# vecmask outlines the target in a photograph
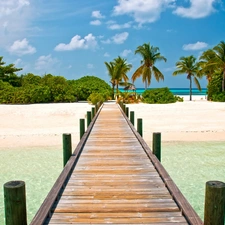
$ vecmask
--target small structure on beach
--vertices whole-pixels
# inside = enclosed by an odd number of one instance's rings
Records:
[[[128,90],[136,91],[136,88],[134,84],[130,84],[123,89],[125,90],[127,91]]]

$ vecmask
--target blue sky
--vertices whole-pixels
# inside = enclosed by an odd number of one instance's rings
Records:
[[[144,43],[159,47],[161,54],[167,58],[167,62],[161,62],[155,65],[164,73],[165,80],[158,83],[153,78],[150,87],[189,87],[189,83],[184,74],[173,78],[172,74],[175,69],[175,64],[181,56],[193,55],[198,58],[202,52],[217,45],[221,40],[225,41],[225,5],[223,0],[99,0],[4,0],[0,0],[0,55],[7,64],[13,63],[18,67],[23,68],[23,75],[30,72],[39,75],[47,73],[63,76],[69,79],[77,79],[86,75],[93,75],[110,82],[104,62],[108,62],[119,56],[126,58],[128,63],[132,63],[132,69],[128,74],[129,78],[140,65],[141,57],[134,54],[135,49]],[[140,78],[135,83],[136,87],[145,87]],[[202,87],[206,87],[207,82],[204,77],[201,81]]]

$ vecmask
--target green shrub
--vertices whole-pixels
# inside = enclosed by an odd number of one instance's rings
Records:
[[[72,87],[74,95],[76,96],[78,100],[87,100],[91,93],[100,93],[107,99],[111,97],[112,93],[112,88],[103,80],[97,77],[93,76],[85,76],[77,80],[74,80],[68,81],[69,85]]]
[[[88,97],[88,101],[92,103],[94,105],[98,103],[98,102],[102,103],[106,100],[102,94],[98,93],[94,93],[90,94],[90,96]]]
[[[220,73],[216,73],[212,75],[212,78],[207,87],[208,91],[208,100],[210,100],[214,101],[213,99],[218,97],[216,97],[213,98],[213,96],[216,96],[220,94],[221,92],[222,94],[222,74]]]
[[[223,92],[221,93],[212,95],[211,101],[212,99],[212,101],[221,102],[225,102],[225,92]]]
[[[156,104],[154,103],[161,104],[172,103],[176,102],[178,98],[174,96],[172,92],[168,89],[170,88],[164,87],[166,88],[160,88],[149,90],[144,91],[142,95],[143,99],[143,102],[151,104]]]

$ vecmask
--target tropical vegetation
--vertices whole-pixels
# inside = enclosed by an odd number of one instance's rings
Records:
[[[164,80],[164,76],[160,70],[155,66],[156,62],[163,61],[167,62],[166,61],[167,59],[163,56],[160,54],[159,49],[158,47],[151,46],[150,43],[146,44],[145,42],[143,45],[137,47],[136,51],[135,49],[135,54],[137,54],[141,55],[142,59],[141,62],[141,66],[136,70],[132,76],[132,80],[133,82],[138,78],[142,76],[142,80],[144,84],[145,82],[145,89],[150,86],[152,77],[152,74],[159,83],[160,80]]]
[[[145,90],[142,95],[144,104],[145,103],[152,104],[161,104],[174,103],[178,101],[183,101],[183,98],[177,97],[179,96],[174,96],[172,92],[170,91],[168,87],[164,87],[166,88],[158,88],[150,90]]]
[[[173,73],[174,76],[182,74],[187,74],[187,79],[189,80],[190,84],[189,83],[190,91],[190,102],[192,99],[192,77],[194,81],[194,82],[199,90],[201,91],[201,87],[199,82],[198,79],[199,78],[203,77],[202,76],[200,72],[200,65],[197,61],[196,63],[196,58],[192,55],[190,56],[186,57],[182,57],[181,56],[180,61],[179,60],[176,64],[177,70],[176,69]]]
[[[104,62],[106,66],[110,80],[111,85],[112,84],[113,94],[113,98],[114,100],[114,95],[115,87],[118,94],[118,91],[119,85],[122,86],[126,86],[129,79],[127,75],[127,74],[130,70],[132,67],[132,65],[128,63],[127,64],[127,60],[122,58],[119,56],[116,58],[111,62]]]

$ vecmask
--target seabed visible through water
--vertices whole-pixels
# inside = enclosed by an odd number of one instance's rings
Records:
[[[162,142],[162,163],[170,175],[181,191],[202,219],[203,219],[204,207],[205,183],[210,180],[217,180],[225,182],[225,168],[224,164],[225,160],[225,142]],[[60,148],[50,147],[45,148],[0,149],[0,224],[4,224],[4,210],[3,187],[4,183],[13,180],[23,180],[26,184],[26,190],[28,222],[29,224],[34,216],[62,170],[62,151]]]

